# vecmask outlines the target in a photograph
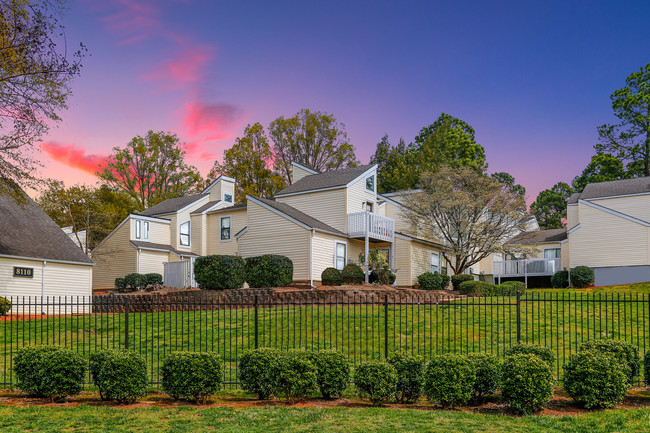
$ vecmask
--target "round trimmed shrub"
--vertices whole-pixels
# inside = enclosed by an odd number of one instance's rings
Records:
[[[317,373],[317,385],[323,397],[327,399],[340,396],[347,387],[350,381],[350,363],[346,356],[334,350],[320,350],[322,351],[310,353],[309,356],[310,361],[315,365]]]
[[[482,398],[488,395],[494,394],[499,386],[501,373],[501,362],[497,356],[484,353],[472,353],[467,355],[467,357],[474,367],[476,378],[473,387],[472,397],[476,399]]]
[[[628,370],[626,366],[609,353],[600,353],[593,351],[583,351],[570,356],[568,361],[564,367],[564,388],[573,399],[584,404],[588,410],[595,407],[606,408],[612,407],[622,401],[629,387],[627,375]]]
[[[175,352],[165,358],[161,369],[162,379],[162,387],[165,392],[175,399],[193,400],[198,404],[206,404],[208,398],[220,389],[224,373],[224,363],[219,354],[212,352]]]
[[[147,273],[149,274],[144,274],[145,282],[146,280],[145,286],[158,285],[162,285],[163,281],[163,278],[161,274],[157,273]]]
[[[404,351],[399,351],[388,357],[387,362],[394,366],[397,374],[396,393],[396,397],[397,401],[407,403],[416,402],[421,395],[422,389],[422,382],[424,366],[424,361],[423,357],[410,354]]]
[[[337,286],[341,285],[343,281],[342,278],[341,271],[337,269],[332,267],[328,267],[322,272],[321,277],[321,281],[324,286]]]
[[[469,401],[472,396],[476,376],[474,365],[466,356],[455,354],[445,354],[433,357],[426,366],[424,374],[424,392],[430,401],[437,403],[444,407],[452,407],[465,404]]]
[[[551,278],[551,283],[552,287],[560,289],[569,287],[569,272],[565,270],[560,270],[555,273]]]
[[[372,270],[369,276],[369,282],[373,284],[378,284],[393,285],[396,280],[396,275],[391,270],[386,268],[387,269]]]
[[[360,397],[368,397],[374,406],[379,406],[382,402],[389,401],[394,397],[396,389],[397,379],[397,373],[395,367],[387,362],[374,360],[361,363],[355,368],[354,377],[354,383]]]
[[[315,365],[310,361],[307,353],[303,350],[291,350],[282,354],[272,361],[269,370],[269,374],[273,381],[273,392],[275,396],[283,395],[288,402],[294,403],[303,399],[308,395],[314,392],[317,386],[317,370]]]
[[[259,348],[244,352],[241,357],[238,366],[238,377],[243,389],[249,392],[256,394],[258,399],[263,400],[269,398],[273,393],[273,379],[270,373],[270,367],[273,361],[277,359],[281,354],[278,350],[271,348]]]
[[[494,289],[494,296],[516,296],[518,291],[523,293],[526,289],[525,283],[520,281],[506,281],[498,285],[496,285]]]
[[[439,274],[437,272],[433,273],[429,272],[425,272],[417,277],[418,284],[420,289],[427,290],[442,290],[444,286],[443,285],[443,277]]]
[[[364,282],[365,276],[363,271],[358,265],[354,264],[349,264],[344,267],[341,273],[342,279],[345,284],[361,284]]]
[[[126,289],[137,290],[143,290],[146,286],[146,279],[144,275],[137,273],[132,273],[125,276],[124,279],[126,285]]]
[[[584,288],[589,286],[593,284],[595,276],[592,268],[585,266],[578,266],[570,270],[570,281],[574,288]]]
[[[639,348],[633,344],[620,340],[602,339],[588,340],[580,346],[580,351],[594,351],[600,353],[608,353],[628,367],[627,374],[630,384],[633,383],[634,379],[640,372],[640,361]]]
[[[471,280],[463,282],[459,285],[458,291],[462,294],[466,295],[483,296],[492,296],[495,291],[495,285],[482,281],[477,281]]]
[[[110,349],[97,352],[90,357],[90,370],[93,381],[100,391],[100,395],[103,400],[115,400],[121,403],[133,403],[137,398],[146,396],[148,384],[146,362],[139,354],[131,351],[119,349]]]
[[[286,256],[269,254],[245,259],[245,279],[249,286],[254,288],[265,287],[278,287],[287,286],[291,284],[293,280],[293,262]]]
[[[508,356],[522,354],[531,354],[535,355],[548,364],[552,368],[554,364],[555,360],[555,356],[550,348],[538,345],[530,344],[518,344],[511,347],[505,351],[505,356]]]
[[[47,398],[51,401],[81,392],[87,369],[87,362],[82,356],[68,349],[55,346],[29,346],[19,349],[14,356],[14,372],[17,378],[16,387],[22,391],[34,396]]]
[[[243,286],[245,279],[245,263],[243,258],[239,256],[217,255],[210,255],[197,258],[194,265],[195,280],[201,289],[218,290],[233,289],[237,289]]]
[[[116,278],[115,281],[114,285],[118,292],[125,292],[127,289],[127,283],[125,279],[126,278]]]
[[[3,297],[0,297],[0,316],[4,316],[5,315],[10,311],[12,304],[10,300]]]
[[[466,281],[471,281],[474,279],[472,275],[466,274],[457,274],[452,276],[451,275],[451,280],[453,287],[454,290],[459,290],[459,288],[460,284]]]
[[[528,414],[537,412],[549,402],[553,394],[554,379],[551,366],[536,355],[520,353],[506,357],[502,367],[503,374],[501,382],[501,395],[504,401],[515,411],[519,413]]]

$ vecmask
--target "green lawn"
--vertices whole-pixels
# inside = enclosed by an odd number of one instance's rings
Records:
[[[75,432],[197,432],[201,431],[220,432],[390,432],[524,432],[528,433],[547,432],[601,433],[610,432],[641,432],[650,430],[650,410],[613,410],[572,417],[516,417],[447,411],[429,410],[366,408],[330,408],[324,409],[273,407],[238,409],[224,407],[203,409],[191,407],[167,408],[117,408],[84,406],[74,407],[14,407],[0,406],[0,431],[8,433],[29,431],[48,432],[70,431]]]

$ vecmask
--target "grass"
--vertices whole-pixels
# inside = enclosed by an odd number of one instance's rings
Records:
[[[354,409],[346,408],[329,408],[325,409],[274,407],[236,409],[227,407],[207,408],[184,407],[167,409],[163,408],[117,408],[84,406],[74,407],[18,407],[0,406],[0,430],[7,433],[28,431],[51,432],[71,431],[76,432],[147,432],[151,431],[182,432],[208,431],[213,432],[320,432],[326,431],[343,432],[464,432],[513,433],[562,432],[591,433],[647,431],[650,420],[650,410],[613,410],[577,416],[550,417],[546,416],[514,417],[450,411],[404,410],[373,408]]]

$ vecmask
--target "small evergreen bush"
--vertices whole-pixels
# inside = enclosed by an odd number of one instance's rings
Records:
[[[584,288],[589,286],[593,284],[595,276],[594,271],[592,268],[585,266],[578,266],[570,270],[570,281],[573,287],[578,288]]]
[[[321,277],[321,281],[324,286],[337,286],[341,285],[343,281],[341,273],[338,269],[332,267],[328,267],[322,272]]]
[[[492,295],[495,296],[516,296],[518,291],[522,293],[526,290],[526,286],[524,282],[518,281],[506,281],[498,285],[494,286],[494,291]]]
[[[242,257],[238,256],[218,255],[210,255],[197,258],[194,265],[195,280],[201,289],[218,290],[233,289],[237,289],[243,286],[245,279],[245,263]]]
[[[502,366],[501,395],[503,400],[517,413],[529,414],[537,412],[549,402],[553,394],[554,379],[551,366],[536,355],[521,353],[506,357]]]
[[[469,401],[472,396],[476,375],[474,365],[466,356],[455,354],[445,354],[433,357],[426,366],[424,374],[424,392],[430,401],[437,403],[444,407],[452,407],[465,404]]]
[[[267,399],[273,394],[273,378],[270,374],[270,365],[281,355],[278,350],[271,348],[259,348],[244,352],[241,357],[238,366],[238,375],[242,388],[247,391],[256,394],[258,399],[262,400]]]
[[[463,282],[459,285],[458,291],[462,294],[466,295],[483,296],[492,296],[495,290],[494,285],[483,281],[477,281],[471,280]]]
[[[612,407],[622,401],[629,387],[627,375],[628,369],[626,365],[622,363],[608,352],[582,351],[570,356],[568,361],[564,367],[564,375],[563,380],[564,388],[573,399],[582,403],[588,409],[597,407],[604,408]]]
[[[137,290],[143,290],[146,286],[146,279],[144,275],[137,273],[132,273],[124,276],[124,281],[126,285],[126,289]]]
[[[395,367],[387,362],[374,360],[362,363],[357,366],[354,373],[354,383],[359,395],[364,398],[366,395],[374,406],[379,406],[382,402],[389,401],[394,397],[396,389],[397,379],[397,373]]]
[[[145,281],[146,281],[145,286],[158,285],[162,285],[163,281],[163,278],[161,274],[157,273],[149,273],[144,275]]]
[[[606,339],[594,339],[583,343],[580,347],[580,351],[593,351],[601,353],[609,353],[612,355],[622,363],[626,365],[628,369],[628,377],[630,384],[633,383],[634,379],[640,372],[640,362],[639,347],[625,341]]]
[[[474,280],[473,276],[468,274],[457,274],[452,276],[451,277],[451,282],[453,286],[453,290],[459,290],[459,288],[460,284],[466,281],[470,281]]]
[[[3,316],[7,314],[11,309],[12,304],[10,300],[3,297],[0,297],[0,316]]]
[[[397,374],[396,393],[396,397],[397,401],[405,403],[416,402],[420,397],[422,390],[422,384],[424,365],[424,359],[420,356],[410,354],[404,351],[399,351],[388,357],[387,362],[394,366]]]
[[[327,399],[340,396],[348,386],[350,379],[350,362],[344,355],[334,350],[321,350],[321,351],[308,354],[310,361],[315,365],[317,373],[317,385],[323,397]]]
[[[369,276],[369,282],[373,284],[378,284],[393,285],[396,280],[396,275],[390,269],[386,268],[376,270],[372,270]]]
[[[505,351],[505,356],[517,355],[518,354],[532,354],[537,356],[545,362],[552,368],[554,364],[555,360],[555,356],[550,348],[538,345],[530,344],[519,344],[511,347]]]
[[[194,401],[198,404],[206,404],[208,398],[220,389],[224,373],[224,363],[219,354],[212,352],[175,352],[165,358],[161,369],[162,379],[162,387],[165,392],[175,399],[181,398]]]
[[[341,273],[344,284],[361,284],[364,282],[365,276],[363,271],[358,265],[354,264],[349,264],[344,267]]]
[[[420,289],[427,290],[441,290],[445,288],[443,285],[444,280],[442,276],[438,273],[425,272],[417,277],[418,284]]]
[[[501,372],[501,362],[497,356],[484,353],[472,353],[467,355],[467,357],[474,366],[476,377],[473,387],[472,397],[476,399],[482,398],[488,395],[494,394],[498,388],[500,382]]]
[[[303,350],[288,350],[272,361],[269,370],[269,374],[273,381],[273,392],[275,396],[283,395],[288,402],[294,403],[303,399],[307,396],[315,391],[317,386],[317,368],[309,359],[309,355]]]
[[[127,289],[127,283],[125,279],[126,278],[116,278],[115,281],[115,286],[118,292],[125,292]]]
[[[90,369],[93,380],[99,389],[101,398],[105,400],[115,400],[120,403],[133,403],[137,398],[146,396],[148,384],[146,362],[140,355],[132,351],[117,349],[110,349],[98,352],[90,358]]]
[[[16,387],[27,394],[47,398],[51,401],[71,395],[75,395],[81,392],[87,369],[86,360],[80,355],[68,349],[55,346],[29,346],[19,349],[15,354],[13,360],[14,364],[13,369],[16,376]]]
[[[265,287],[278,287],[287,286],[291,284],[293,280],[293,262],[286,256],[269,254],[245,259],[245,279],[249,286],[254,288]]]
[[[560,289],[569,287],[569,272],[565,270],[560,270],[555,273],[551,278],[551,283],[552,287]]]

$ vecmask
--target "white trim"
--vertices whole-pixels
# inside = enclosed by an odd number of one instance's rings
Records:
[[[571,233],[575,231],[580,228],[580,224],[578,224],[572,228],[568,230],[567,229],[567,234]]]
[[[567,203],[567,206],[577,206],[578,204],[578,202],[574,203]]]
[[[213,182],[202,191],[201,194],[204,194],[212,188],[218,181],[223,180],[229,181],[236,184],[236,180],[227,176],[223,175],[218,176]]]
[[[52,259],[39,258],[35,257],[19,256],[15,256],[3,254],[0,254],[0,258],[18,259],[23,260],[28,260],[41,262],[45,261],[55,263],[78,265],[95,266],[95,263],[89,263],[69,261]]]
[[[336,240],[335,242],[334,257],[334,268],[339,269],[335,266],[337,266],[337,257],[338,259],[337,252],[338,244],[345,245],[345,251],[343,269],[347,265],[348,253],[348,245],[347,241],[340,241]]]
[[[366,177],[369,171],[377,169],[377,164],[375,164],[358,176],[351,181],[344,185],[335,186],[333,187],[314,189],[290,193],[282,194],[275,195],[274,197],[283,197],[310,193],[331,190],[348,188],[359,180]],[[348,168],[353,168],[352,166]],[[364,189],[365,191],[365,184]]]
[[[137,250],[142,250],[160,252],[173,253],[176,255],[180,255],[169,249],[170,250],[164,249],[160,249],[156,248],[139,246],[133,245]]]
[[[569,241],[568,240],[568,239],[564,239],[566,240],[563,240],[558,243],[563,244]]]
[[[297,162],[293,161],[291,161],[291,165],[294,166],[294,165],[299,167],[304,170],[313,174],[322,174],[316,170],[310,168]]]
[[[209,200],[209,197],[210,196],[206,195],[196,200],[184,207],[174,212],[170,212],[173,214],[178,214],[185,211],[194,206],[198,204],[202,204],[203,201]]]
[[[346,184],[345,187],[349,187],[355,183],[359,180],[367,177],[368,172],[373,171],[377,171],[376,170],[378,166],[379,165],[375,164],[370,167],[370,168],[354,179]],[[365,186],[364,184],[364,188],[365,190]]]
[[[380,194],[381,196],[386,197],[390,197],[398,195],[404,195],[409,194],[418,193],[422,192],[422,189],[414,189],[416,190],[397,191],[388,193],[384,193]]]
[[[232,193],[224,191],[222,191],[222,198],[224,203],[229,203],[230,205],[234,205],[234,192]],[[227,201],[225,198],[226,195],[229,195],[231,199],[231,201]]]
[[[622,218],[642,225],[648,227],[650,226],[650,222],[645,221],[614,210],[595,203],[591,203],[587,201],[583,200],[579,200],[579,203],[582,203],[586,205],[594,208],[611,214]]]
[[[432,263],[431,262],[432,257],[435,256],[437,257],[437,265],[438,271],[434,271],[439,273],[438,274],[442,275],[441,256],[440,251],[433,251],[429,250],[430,254],[429,268],[429,272],[434,273],[434,272],[431,272]]]
[[[179,247],[191,247],[191,235],[192,231],[191,222],[191,218],[190,220],[186,220],[181,223],[179,220],[178,229],[178,237]],[[187,245],[183,244],[181,240],[183,235],[181,232],[181,228],[184,224],[188,224],[188,243]]]
[[[233,228],[233,221],[232,214],[228,215],[225,215],[219,216],[219,242],[228,242],[232,241],[234,237]],[[222,239],[221,233],[222,227],[222,221],[225,217],[230,219],[230,235],[229,239]]]
[[[204,215],[218,207],[223,202],[220,200],[213,205],[200,213],[195,213],[196,211],[193,212],[189,215],[193,216],[197,216]]]
[[[163,223],[166,224],[171,224],[171,220],[155,217],[146,216],[135,214],[130,214],[122,220],[100,243],[91,250],[91,256],[93,251],[98,248],[107,240],[123,225],[130,219],[134,218],[138,218],[144,220]]]
[[[376,181],[377,179],[376,172],[369,176],[365,177],[364,182],[364,188],[366,192],[371,192],[374,194],[376,194]],[[371,178],[373,179],[373,189],[368,189],[367,184],[368,179],[372,179]]]
[[[560,257],[555,257],[551,259],[562,259],[561,258],[562,249],[560,245],[559,247],[547,247],[542,249],[542,258],[544,259],[548,259],[544,256],[544,252],[547,250],[560,250]],[[535,259],[530,259],[533,260]],[[550,259],[552,258],[548,258]]]
[[[618,195],[608,196],[596,197],[585,199],[580,198],[579,201],[588,201],[604,199],[618,198],[636,196],[646,195],[650,195],[650,192],[642,192],[640,193],[635,193]]]
[[[248,226],[247,226],[239,232],[233,236],[235,240],[237,240],[242,236],[248,231]]]

